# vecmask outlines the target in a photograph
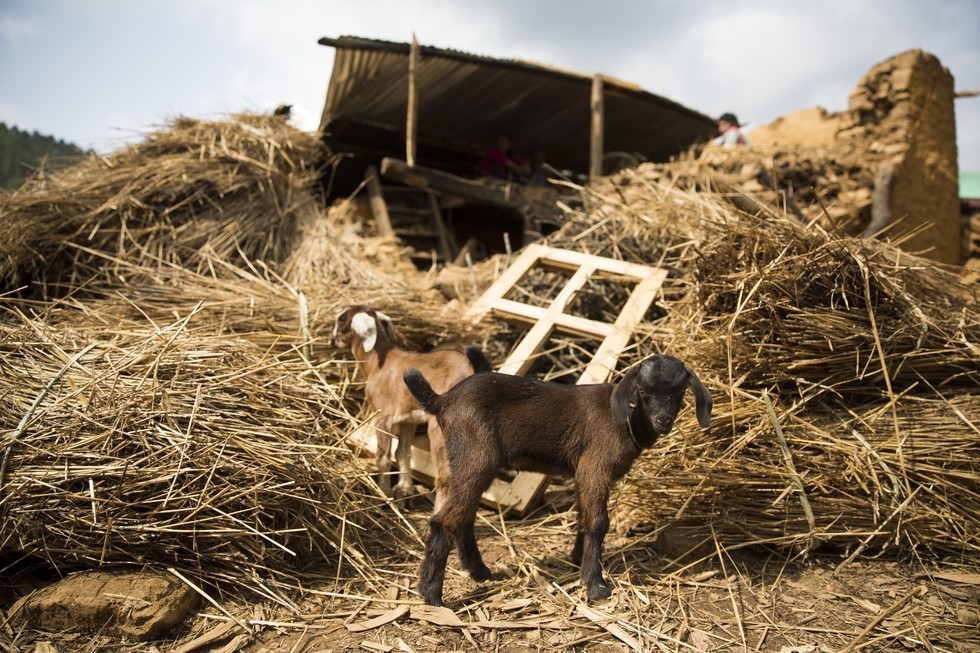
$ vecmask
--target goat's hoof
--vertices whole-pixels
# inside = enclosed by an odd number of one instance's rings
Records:
[[[484,565],[480,568],[474,570],[470,570],[470,575],[473,580],[480,582],[484,582],[492,579],[493,575],[492,571]]]
[[[606,599],[610,597],[612,593],[611,589],[607,586],[603,584],[599,584],[588,587],[588,597],[589,601],[598,601]]]
[[[400,501],[405,500],[415,495],[414,487],[410,486],[407,487],[399,485],[394,488],[393,493],[393,498]]]

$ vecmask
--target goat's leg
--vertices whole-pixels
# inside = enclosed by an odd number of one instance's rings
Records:
[[[407,498],[413,494],[411,456],[412,444],[415,427],[415,423],[402,423],[396,426],[398,441],[396,448],[396,458],[398,466],[398,481],[393,495],[397,498]]]
[[[583,523],[581,506],[582,502],[581,494],[577,492],[577,521],[576,538],[570,556],[571,561],[577,565],[581,566],[585,534]]]
[[[473,519],[469,520],[461,530],[457,538],[458,552],[462,566],[468,571],[473,579],[479,582],[490,580],[492,576],[492,572],[485,564],[480,553],[475,536],[474,525],[476,508],[474,514]]]
[[[434,606],[441,606],[446,565],[449,553],[452,547],[452,538],[443,526],[443,519],[439,512],[430,519],[429,532],[426,544],[424,557],[420,567],[418,589],[426,604]]]
[[[389,430],[391,426],[386,420],[375,418],[371,424],[375,431],[377,445],[375,454],[376,464],[376,468],[378,475],[378,484],[385,496],[391,496],[391,476],[390,478],[391,464],[390,455],[392,439]]]
[[[586,466],[589,471],[577,474],[581,530],[579,536],[582,540],[580,579],[587,590],[588,600],[593,601],[608,598],[612,593],[603,577],[601,563],[603,541],[609,527],[607,503],[609,494],[607,483],[602,479],[589,477],[595,475],[596,469]]]
[[[474,524],[481,496],[493,480],[496,466],[479,456],[464,458],[455,470],[450,488],[451,494],[447,494],[442,512],[447,515],[446,526],[451,532],[458,549],[461,564],[470,574],[473,579],[481,582],[491,579],[492,573],[483,561],[475,537]]]
[[[430,529],[424,557],[419,572],[419,592],[428,605],[442,606],[442,596],[447,559],[453,544],[457,547],[462,565],[475,580],[482,581],[491,578],[491,573],[484,563],[477,547],[473,526],[480,497],[493,480],[493,473],[491,469],[477,470],[476,474],[465,472],[448,479],[443,488],[443,505],[429,521]],[[465,479],[465,482],[453,482],[455,479]]]
[[[435,468],[436,476],[434,484],[435,488],[435,507],[433,512],[438,512],[443,504],[443,491],[442,487],[448,480],[450,472],[446,447],[445,436],[435,416],[429,416],[427,430],[430,451]]]
[[[479,548],[476,543],[476,535],[473,529],[476,518],[476,512],[480,505],[480,497],[494,480],[491,474],[484,483],[480,478],[469,478],[462,489],[463,496],[456,496],[461,508],[459,521],[454,521],[453,537],[459,552],[459,560],[465,570],[470,572],[470,577],[477,581],[482,582],[490,579],[493,574],[483,561]]]

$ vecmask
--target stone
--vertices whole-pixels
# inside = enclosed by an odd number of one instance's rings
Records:
[[[121,636],[141,641],[154,639],[184,619],[188,612],[197,606],[200,595],[173,575],[153,570],[92,570],[73,574],[20,600],[11,612],[34,628],[49,632],[73,632],[96,633]]]

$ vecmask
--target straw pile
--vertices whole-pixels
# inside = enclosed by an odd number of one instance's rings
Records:
[[[473,335],[458,326],[460,306],[431,301],[433,293],[404,272],[405,249],[388,240],[358,238],[348,208],[323,211],[315,199],[316,141],[275,118],[240,115],[222,123],[176,120],[172,128],[107,158],[94,159],[0,199],[0,232],[11,245],[0,267],[6,291],[25,279],[33,285],[7,296],[0,305],[0,543],[5,565],[35,557],[62,571],[111,563],[144,563],[175,568],[211,587],[254,593],[291,606],[288,589],[305,585],[311,573],[376,582],[372,559],[383,551],[413,549],[418,534],[380,494],[367,465],[344,443],[363,401],[351,362],[328,344],[334,316],[349,302],[378,303],[399,321],[399,334],[410,346],[430,345],[443,337]]]
[[[653,264],[662,261],[692,284],[685,300],[671,302],[661,323],[642,334],[641,351],[660,350],[680,356],[708,379],[715,398],[715,424],[710,435],[701,436],[690,419],[679,424],[681,438],[667,438],[653,456],[642,457],[619,494],[620,525],[635,528],[659,527],[681,518],[701,524],[700,536],[731,546],[764,543],[796,545],[810,551],[822,543],[879,550],[888,547],[975,556],[980,552],[980,423],[980,316],[974,291],[960,284],[957,274],[882,243],[840,237],[752,199],[762,211],[742,212],[725,196],[672,188],[646,177],[641,166],[593,193],[593,218],[568,225],[554,243],[598,250]],[[698,182],[700,189],[714,186],[709,168]]]
[[[8,457],[0,489],[0,543],[7,554],[41,557],[59,568],[137,561],[169,566],[288,603],[283,587],[304,585],[304,573],[327,570],[336,579],[386,584],[371,562],[419,550],[418,535],[397,507],[383,502],[365,464],[344,445],[364,396],[347,359],[327,343],[334,316],[345,303],[375,303],[394,316],[404,345],[423,348],[448,339],[479,340],[491,330],[461,324],[463,304],[504,268],[500,257],[463,272],[450,300],[431,288],[439,279],[415,273],[397,242],[362,236],[348,206],[318,210],[313,187],[316,143],[273,118],[239,117],[216,124],[178,119],[171,128],[111,157],[95,160],[0,199],[0,233],[11,245],[0,265],[5,291],[33,283],[0,306],[0,450]],[[686,412],[675,435],[641,458],[618,492],[619,523],[637,529],[657,529],[679,519],[695,522],[695,533],[729,547],[765,543],[811,550],[826,542],[854,552],[886,549],[977,556],[978,534],[980,317],[974,296],[949,272],[883,244],[851,240],[803,223],[754,195],[708,192],[725,185],[704,169],[687,182],[643,165],[586,190],[548,244],[670,269],[662,295],[623,357],[623,367],[654,351],[673,353],[697,370],[716,398],[714,427],[701,435]],[[557,378],[584,366],[590,344],[568,339],[550,348],[532,373]],[[626,296],[596,281],[572,304],[573,313],[609,320]],[[546,275],[526,280],[525,293],[545,299],[560,281]],[[502,360],[512,329],[483,344]]]
[[[326,158],[316,137],[296,130],[280,119],[242,114],[215,123],[178,117],[169,128],[149,135],[141,142],[105,157],[92,157],[61,173],[33,179],[14,193],[0,197],[0,231],[6,239],[0,262],[0,289],[7,290],[26,283],[42,288],[53,280],[75,286],[108,265],[98,254],[137,262],[144,267],[155,267],[165,262],[199,270],[212,258],[235,263],[258,260],[281,262],[291,250],[296,213],[311,208],[318,164]]]
[[[155,330],[124,321],[111,328],[82,324],[56,325],[27,317],[0,327],[5,384],[2,421],[5,425],[27,418],[23,429],[4,439],[6,470],[3,506],[3,549],[33,553],[59,569],[96,566],[109,562],[158,563],[216,581],[249,582],[254,590],[277,596],[262,583],[287,581],[293,571],[314,560],[348,561],[364,570],[362,533],[377,528],[380,499],[348,450],[326,435],[343,406],[329,399],[333,389],[305,376],[293,363],[265,354],[249,342],[203,333],[188,320]]]

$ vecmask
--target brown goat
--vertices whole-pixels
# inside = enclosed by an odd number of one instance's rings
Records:
[[[697,418],[702,429],[709,426],[713,400],[695,373],[673,356],[654,355],[632,368],[618,383],[574,386],[494,373],[474,374],[443,394],[437,394],[420,371],[412,369],[405,374],[405,383],[424,410],[436,416],[445,436],[450,472],[442,485],[442,505],[430,519],[430,530],[419,574],[419,591],[427,604],[441,605],[446,562],[453,544],[457,547],[462,565],[479,582],[492,576],[482,559],[474,536],[474,521],[480,498],[500,468],[512,468],[575,478],[579,514],[576,540],[570,557],[581,566],[581,579],[590,600],[606,599],[611,593],[603,578],[601,567],[602,544],[609,525],[607,505],[611,485],[624,476],[642,450],[653,445],[659,435],[669,434],[688,386],[694,391]]]
[[[468,347],[466,354],[450,350],[440,350],[424,353],[406,351],[395,346],[392,321],[387,315],[365,306],[355,305],[347,308],[337,317],[332,338],[335,346],[350,348],[364,377],[366,404],[375,413],[370,422],[377,435],[376,465],[381,489],[389,496],[392,492],[390,474],[391,463],[390,458],[392,436],[398,437],[396,456],[399,476],[394,495],[400,499],[412,494],[411,465],[411,445],[416,425],[427,423],[430,449],[436,469],[436,507],[440,505],[440,480],[449,474],[443,434],[436,419],[424,413],[407,390],[401,378],[407,369],[422,369],[435,387],[444,392],[475,371],[488,371],[492,366],[477,347]]]

